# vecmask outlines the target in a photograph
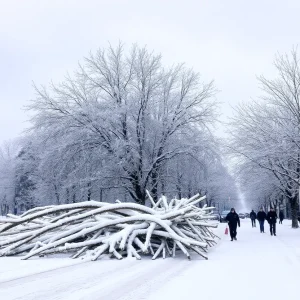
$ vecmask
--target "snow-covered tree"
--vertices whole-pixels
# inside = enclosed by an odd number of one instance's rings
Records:
[[[264,94],[259,100],[249,104],[244,104],[239,106],[236,111],[236,116],[232,123],[232,129],[233,143],[230,145],[234,153],[239,155],[240,159],[240,165],[244,166],[250,162],[258,167],[267,171],[270,176],[274,176],[276,185],[288,199],[291,208],[293,229],[298,227],[297,214],[299,210],[300,156],[300,137],[299,133],[300,123],[300,93],[299,89],[300,85],[300,76],[298,56],[297,51],[293,50],[290,56],[278,56],[275,61],[275,66],[278,72],[278,77],[272,80],[269,80],[262,76],[259,79]],[[251,176],[256,176],[254,171]]]
[[[16,179],[16,163],[15,159],[17,151],[16,143],[12,142],[5,142],[0,148],[0,171],[1,169],[0,176],[0,214],[3,215],[7,214],[9,212],[14,212],[15,206],[17,205],[15,197]]]
[[[174,160],[190,157],[197,151],[208,153],[211,149],[208,142],[212,137],[208,129],[215,116],[216,102],[214,98],[215,92],[213,82],[203,83],[198,74],[182,65],[167,68],[163,67],[161,56],[151,53],[145,48],[132,47],[131,52],[126,52],[120,44],[117,48],[110,47],[106,50],[100,50],[86,58],[73,77],[68,76],[65,81],[57,85],[52,84],[49,88],[36,88],[37,96],[30,106],[34,113],[32,131],[36,139],[37,146],[40,150],[39,177],[37,187],[47,193],[55,193],[50,198],[55,199],[55,203],[68,202],[102,198],[104,193],[110,192],[113,198],[118,194],[142,204],[146,201],[146,189],[148,188],[156,201],[165,188],[161,187],[167,180],[164,175]],[[205,142],[208,146],[205,150]]]

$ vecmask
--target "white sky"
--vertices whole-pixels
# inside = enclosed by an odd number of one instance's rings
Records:
[[[187,0],[183,1],[167,0],[106,0],[77,0],[0,0],[0,144],[5,140],[18,136],[27,125],[28,114],[21,109],[33,97],[32,80],[37,84],[46,84],[52,80],[56,82],[62,79],[68,70],[72,72],[83,57],[99,47],[106,47],[109,41],[115,45],[120,39],[128,46],[136,42],[140,45],[146,45],[157,52],[161,52],[166,63],[185,62],[203,75],[205,80],[214,79],[219,90],[218,100],[223,102],[224,119],[231,114],[230,106],[259,95],[255,76],[260,74],[273,75],[272,61],[276,52],[286,52],[299,43],[300,0],[258,0],[247,1],[237,0]]]

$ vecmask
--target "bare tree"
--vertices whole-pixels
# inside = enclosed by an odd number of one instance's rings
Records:
[[[82,172],[91,156],[94,164],[96,156],[100,158],[95,167],[91,165],[89,169],[90,174],[95,174],[97,168],[102,170],[101,180],[109,180],[112,186],[122,187],[137,203],[145,204],[147,187],[157,201],[159,177],[166,162],[178,156],[191,152],[191,148],[186,145],[184,136],[191,131],[200,134],[214,119],[216,104],[214,98],[215,90],[213,82],[202,83],[198,74],[180,64],[170,68],[163,68],[161,61],[161,56],[151,53],[145,48],[132,47],[130,53],[126,53],[120,44],[117,48],[110,47],[106,50],[100,50],[86,58],[75,75],[66,77],[65,81],[57,85],[52,84],[49,89],[36,87],[37,96],[28,107],[35,112],[32,130],[43,142],[43,147],[57,153],[63,149],[72,154],[76,165]],[[80,167],[76,159],[80,156],[86,162]],[[68,163],[64,167],[69,169],[73,159],[67,159]],[[100,178],[97,176],[90,176],[92,181]],[[64,157],[66,153],[61,153],[56,157]],[[56,144],[60,150],[54,150]],[[92,186],[87,181],[86,186]]]
[[[233,142],[230,148],[241,157],[241,165],[250,161],[263,169],[268,170],[269,174],[275,178],[277,182],[277,186],[289,200],[291,206],[292,216],[292,228],[298,228],[297,216],[299,209],[300,163],[300,139],[299,130],[300,122],[299,97],[300,77],[298,55],[296,50],[292,50],[291,55],[277,56],[275,64],[279,76],[271,81],[262,76],[258,78],[264,93],[260,100],[247,105],[240,105],[237,109],[237,113],[232,123],[234,129],[232,130]]]
[[[5,142],[0,148],[0,171],[1,169],[0,176],[0,205],[1,215],[6,215],[9,211],[13,212],[16,202],[15,188],[16,186],[16,163],[15,159],[17,152],[18,147],[17,142]]]

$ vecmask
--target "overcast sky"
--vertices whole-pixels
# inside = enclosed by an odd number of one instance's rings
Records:
[[[153,0],[97,0],[0,0],[0,142],[17,137],[27,127],[28,114],[22,109],[34,95],[32,87],[33,80],[37,84],[46,84],[52,80],[56,82],[61,80],[67,71],[72,72],[76,67],[78,62],[92,50],[122,41],[128,46],[136,42],[162,54],[166,64],[185,62],[203,75],[206,80],[214,79],[219,90],[218,99],[224,103],[222,107],[224,114],[223,119],[231,115],[230,105],[256,97],[259,93],[256,79],[256,75],[264,74],[268,76],[274,76],[273,60],[276,53],[290,52],[291,48],[299,43],[300,31],[300,1],[278,0],[187,0],[183,1]]]

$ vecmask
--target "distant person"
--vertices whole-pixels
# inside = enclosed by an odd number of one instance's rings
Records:
[[[252,223],[252,227],[256,227],[256,220],[257,216],[255,212],[254,211],[253,209],[250,214],[251,221]]]
[[[260,232],[263,233],[264,233],[264,223],[267,218],[267,214],[263,211],[263,208],[261,208],[259,212],[257,214],[257,219],[259,223],[260,227]]]
[[[234,208],[231,208],[231,211],[227,214],[226,219],[228,222],[229,227],[230,231],[231,241],[236,240],[237,240],[236,235],[237,237],[237,224],[240,228],[240,221],[239,217]]]
[[[284,215],[283,211],[280,211],[279,214],[279,224],[282,224],[283,218],[284,220]]]
[[[267,215],[267,220],[270,225],[270,231],[271,235],[272,235],[276,236],[276,226],[277,218],[277,214],[273,207],[271,207],[270,210]]]

